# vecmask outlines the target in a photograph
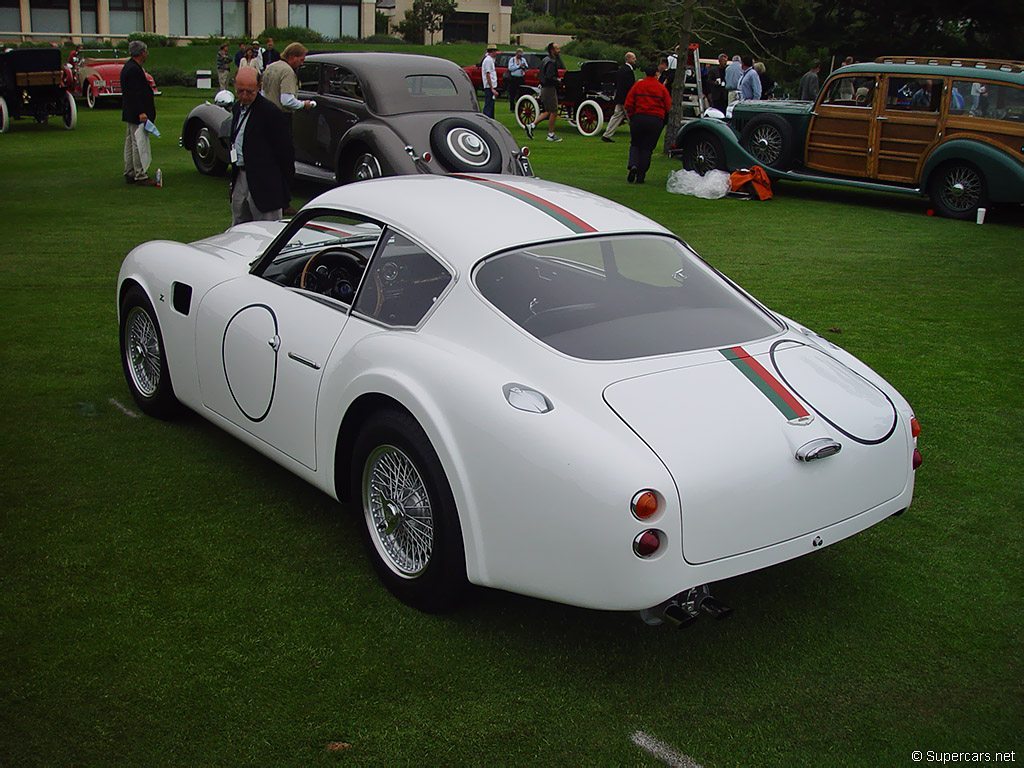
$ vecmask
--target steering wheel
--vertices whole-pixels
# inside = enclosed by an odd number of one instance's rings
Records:
[[[354,250],[339,246],[330,246],[313,254],[303,267],[299,280],[300,288],[336,299],[347,304],[351,304],[360,280],[367,263],[366,257]]]

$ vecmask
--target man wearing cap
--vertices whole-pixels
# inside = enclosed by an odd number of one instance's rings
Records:
[[[126,183],[144,186],[160,186],[160,170],[156,171],[158,179],[148,177],[148,170],[151,160],[149,133],[155,129],[156,112],[152,89],[148,83],[143,65],[148,57],[148,46],[143,41],[133,40],[129,44],[129,59],[122,68],[120,79],[122,95],[122,121],[127,124],[124,148],[124,176]]]
[[[498,94],[498,84],[495,60],[497,53],[497,46],[489,43],[481,66],[482,84],[484,95],[484,104],[483,111],[484,115],[493,118],[495,113],[495,98]]]
[[[289,200],[289,180],[294,168],[294,151],[284,113],[270,104],[259,92],[257,73],[253,68],[246,67],[238,71],[235,84],[237,100],[232,112],[230,157],[233,166],[231,185],[231,205],[233,225],[249,221],[275,221],[280,219]]]

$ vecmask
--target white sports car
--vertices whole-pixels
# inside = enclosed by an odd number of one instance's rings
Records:
[[[195,243],[150,242],[133,249],[121,266],[117,294],[123,368],[134,398],[146,413],[166,418],[184,404],[337,499],[360,501],[372,561],[388,589],[408,604],[431,611],[450,607],[468,582],[596,609],[640,610],[649,622],[728,611],[709,596],[707,584],[813,552],[905,510],[912,499],[919,427],[907,400],[867,366],[808,329],[769,310],[704,261],[664,227],[616,203],[573,188],[534,179],[503,176],[410,176],[373,180],[336,189],[313,200],[290,222],[245,224]]]

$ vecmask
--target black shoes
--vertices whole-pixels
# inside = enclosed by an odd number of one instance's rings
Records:
[[[610,143],[614,143],[614,139],[602,135],[601,140],[603,142]]]
[[[627,182],[631,184],[636,182],[638,176],[638,172],[635,167],[631,167],[628,169]]]

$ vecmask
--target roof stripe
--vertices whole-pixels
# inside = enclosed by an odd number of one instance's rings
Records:
[[[809,416],[807,409],[766,369],[745,350],[740,345],[729,348],[719,350],[721,354],[732,362],[737,369],[767,397],[788,420]]]
[[[465,174],[453,174],[454,176],[486,186],[515,198],[546,214],[577,234],[595,232],[597,229],[568,211],[543,198],[510,185],[490,179],[482,178]]]

